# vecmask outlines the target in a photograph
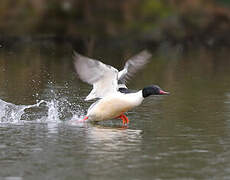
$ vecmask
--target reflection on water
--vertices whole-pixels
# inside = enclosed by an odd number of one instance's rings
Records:
[[[157,51],[153,52],[154,56],[150,64],[130,82],[129,87],[138,89],[150,84],[159,84],[162,88],[171,92],[171,96],[163,97],[151,97],[145,100],[141,106],[128,113],[130,124],[124,129],[120,120],[109,121],[94,125],[84,122],[80,122],[92,102],[84,102],[84,98],[90,90],[90,86],[79,81],[76,77],[72,64],[72,50],[69,45],[60,47],[54,45],[45,47],[38,43],[30,46],[25,46],[9,49],[0,49],[0,179],[61,179],[120,179],[230,179],[230,156],[229,152],[230,130],[229,122],[230,116],[230,88],[229,53],[228,49],[211,50],[203,49],[193,51],[183,52],[173,48],[163,46]],[[121,68],[126,58],[139,51],[134,50],[112,49],[107,50],[95,49],[95,58],[104,59],[105,63]]]
[[[86,149],[87,153],[87,168],[89,169],[89,173],[93,176],[100,175],[107,175],[107,176],[111,175],[111,169],[122,172],[128,170],[122,163],[126,158],[128,162],[131,153],[133,155],[141,151],[141,139],[142,139],[140,130],[134,130],[128,129],[124,130],[99,127],[92,127],[87,132],[86,139],[87,145]]]

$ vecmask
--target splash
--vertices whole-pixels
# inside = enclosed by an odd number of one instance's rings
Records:
[[[81,107],[81,106],[75,103],[70,103],[66,97],[57,96],[57,94],[54,94],[51,99],[37,101],[37,103],[32,105],[16,105],[12,103],[6,102],[0,99],[0,123],[18,123],[35,122],[42,123],[40,122],[49,123],[56,123],[73,120],[73,119],[77,120],[82,118],[83,116],[84,112]],[[51,91],[51,93],[55,93],[53,92]]]
[[[45,102],[42,100],[33,105],[17,105],[10,103],[4,101],[0,99],[0,122],[3,123],[16,123],[20,122],[22,116],[25,112],[26,109],[29,109],[35,107],[39,107],[41,103]]]

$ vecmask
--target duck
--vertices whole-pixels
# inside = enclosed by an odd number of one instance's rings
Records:
[[[119,72],[117,69],[110,65],[105,64],[98,60],[87,57],[75,51],[73,56],[75,69],[78,76],[82,81],[87,83],[93,86],[91,92],[86,96],[85,101],[97,100],[88,108],[85,118],[82,121],[98,122],[113,119],[121,119],[124,126],[125,125],[129,124],[129,119],[124,113],[140,105],[143,101],[143,100],[151,95],[167,95],[170,93],[163,90],[157,85],[151,85],[143,88],[143,89],[135,91],[127,88],[126,84],[136,72],[143,68],[149,61],[152,55],[148,50],[143,50],[127,60],[123,69]]]

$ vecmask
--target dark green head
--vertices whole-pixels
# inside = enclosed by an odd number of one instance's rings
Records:
[[[153,85],[143,88],[142,93],[143,97],[145,98],[151,95],[168,95],[169,93],[170,92],[166,92],[162,90],[159,86],[155,85]]]

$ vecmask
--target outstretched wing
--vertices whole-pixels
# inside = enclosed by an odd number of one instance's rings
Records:
[[[126,84],[126,83],[134,74],[145,66],[149,61],[149,60],[152,56],[152,55],[149,51],[145,50],[142,51],[136,55],[132,57],[126,62],[123,70],[119,72],[118,76],[119,84]]]
[[[74,63],[76,71],[80,79],[85,82],[89,84],[93,85],[93,88],[89,95],[87,96],[85,100],[91,100],[97,98],[101,98],[106,96],[117,91],[118,87],[118,70],[109,65],[104,64],[101,62],[87,57],[80,54],[76,52],[74,52]]]

